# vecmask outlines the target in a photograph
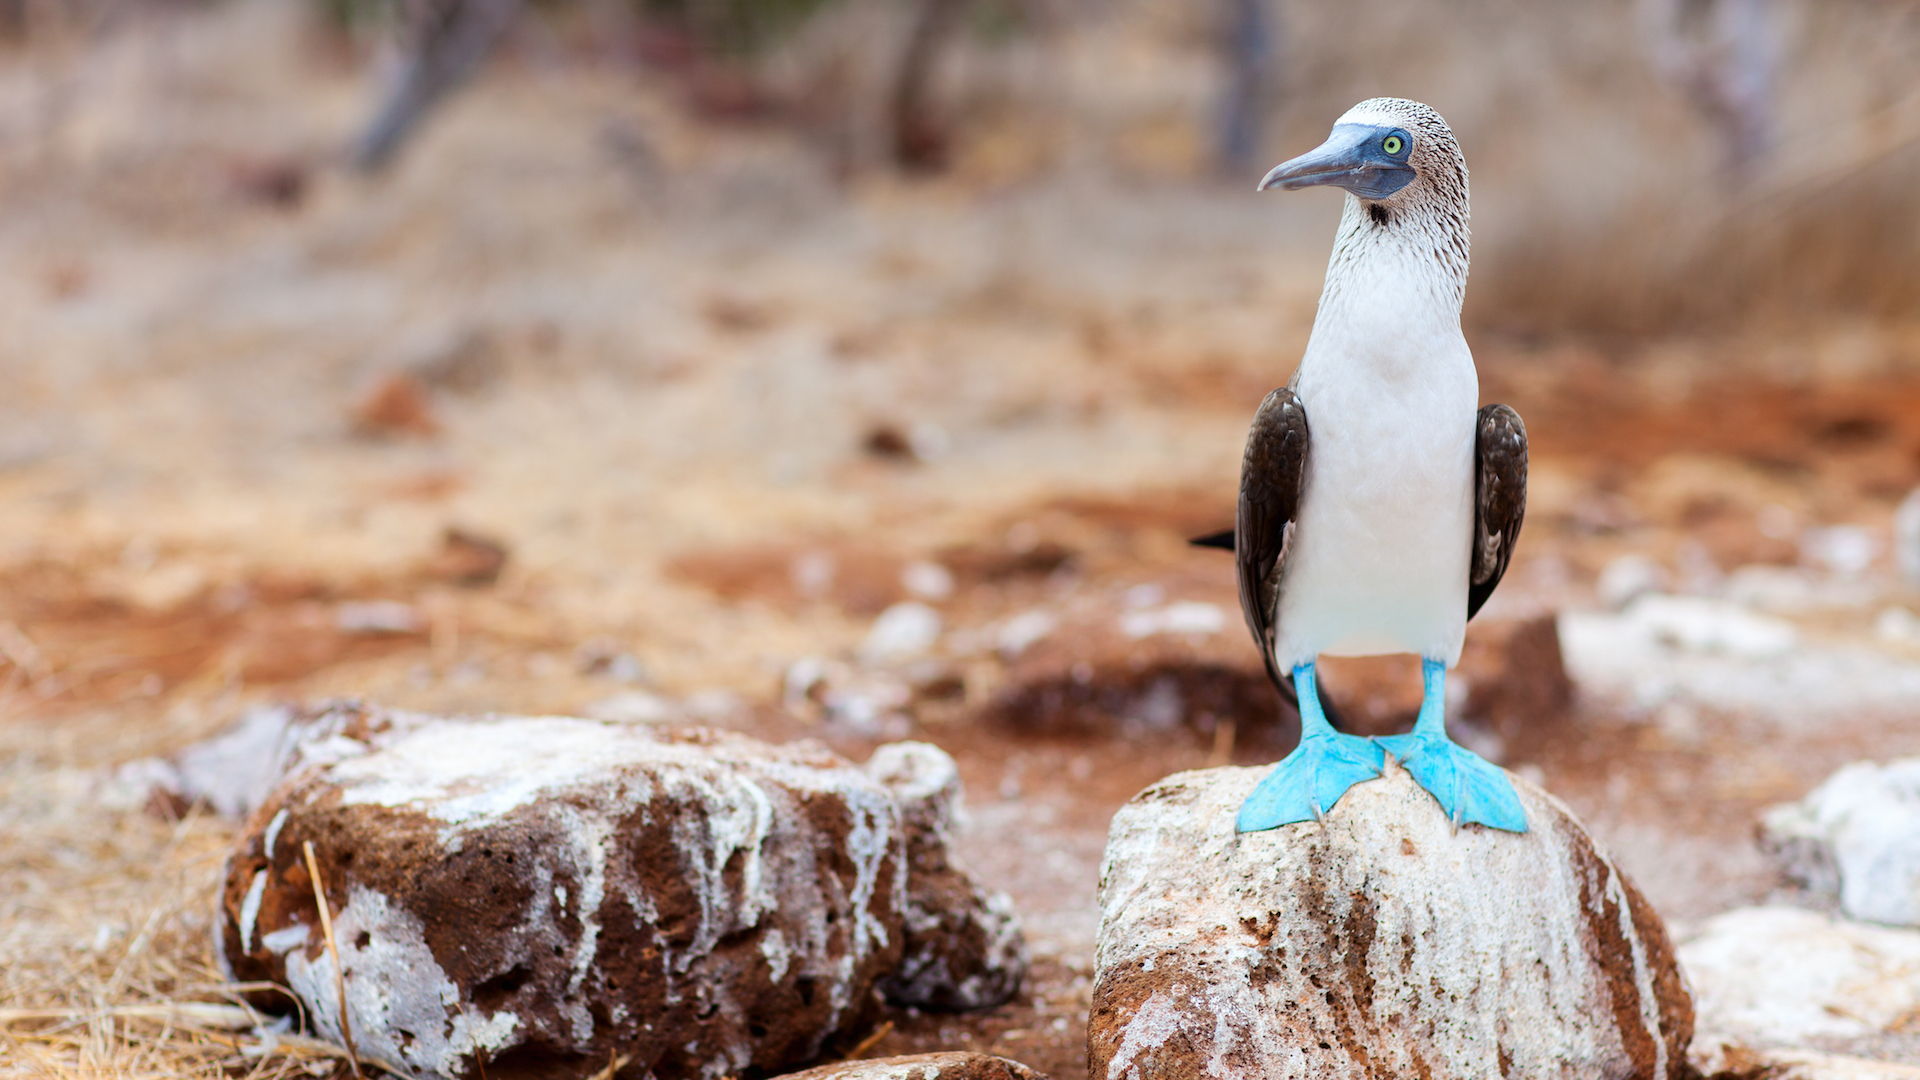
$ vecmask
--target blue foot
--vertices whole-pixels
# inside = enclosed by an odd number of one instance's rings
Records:
[[[1282,825],[1321,819],[1353,784],[1379,777],[1384,766],[1384,752],[1372,740],[1341,734],[1331,728],[1320,706],[1311,663],[1294,669],[1294,679],[1301,705],[1302,733],[1300,744],[1259,783],[1240,808],[1235,825],[1239,833],[1269,830]]]
[[[1424,789],[1436,798],[1456,828],[1462,823],[1471,822],[1506,831],[1521,833],[1529,831],[1525,813],[1506,773],[1450,740],[1444,732],[1444,666],[1429,659],[1423,666],[1426,690],[1419,719],[1412,733],[1377,740]]]

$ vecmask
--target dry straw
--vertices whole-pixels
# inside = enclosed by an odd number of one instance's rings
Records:
[[[303,851],[313,890],[326,946],[333,965],[342,1037],[347,1049],[348,1060],[356,1077],[362,1076],[351,1032],[344,970],[335,937],[323,881],[311,840],[303,842]]]
[[[350,1075],[349,1053],[331,1043],[275,1029],[245,998],[276,993],[293,1000],[286,988],[270,983],[227,984],[213,957],[212,938],[226,852],[233,842],[233,826],[194,811],[172,824],[102,799],[96,774],[0,759],[0,934],[0,1076],[70,1080],[172,1078],[239,1080],[297,1080]]]

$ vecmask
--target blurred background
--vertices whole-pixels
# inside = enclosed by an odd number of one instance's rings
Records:
[[[0,0],[0,880],[0,1005],[176,990],[208,979],[207,898],[234,825],[151,794],[138,763],[176,755],[260,703],[349,695],[420,708],[722,723],[771,738],[818,737],[857,757],[883,738],[929,738],[957,754],[975,811],[965,850],[1023,908],[1041,962],[1027,998],[984,1019],[902,1020],[874,1054],[965,1043],[1065,1075],[1080,1067],[1099,852],[1113,808],[1173,769],[1275,760],[1293,737],[1239,623],[1230,558],[1184,541],[1231,524],[1244,430],[1262,395],[1288,379],[1310,329],[1340,198],[1252,191],[1266,168],[1314,146],[1350,104],[1376,94],[1424,99],[1452,123],[1472,169],[1475,253],[1465,316],[1485,399],[1515,404],[1532,434],[1531,510],[1507,583],[1471,631],[1458,708],[1478,746],[1572,803],[1678,926],[1780,887],[1750,839],[1755,815],[1851,760],[1920,748],[1920,502],[1920,341],[1920,4],[1902,0],[1344,0]],[[1382,732],[1411,720],[1419,683],[1409,665],[1335,664],[1325,685],[1355,725]],[[129,1061],[135,1044],[98,1031],[30,1044],[48,1069]]]

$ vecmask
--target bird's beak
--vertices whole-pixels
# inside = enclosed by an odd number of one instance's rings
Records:
[[[1389,197],[1413,180],[1415,172],[1403,153],[1398,157],[1388,155],[1382,148],[1382,141],[1397,129],[1361,124],[1340,124],[1335,126],[1329,139],[1316,149],[1283,163],[1266,174],[1257,189],[1262,191],[1275,187],[1291,190],[1324,185],[1340,187],[1362,198],[1376,200]]]

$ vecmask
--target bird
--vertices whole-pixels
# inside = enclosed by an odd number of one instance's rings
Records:
[[[1246,443],[1232,544],[1243,614],[1273,683],[1299,704],[1303,731],[1298,746],[1258,783],[1237,814],[1236,829],[1245,834],[1323,818],[1352,785],[1380,776],[1388,753],[1439,803],[1457,829],[1467,822],[1524,834],[1527,818],[1507,774],[1448,738],[1444,717],[1446,672],[1459,660],[1467,621],[1486,603],[1508,567],[1524,516],[1527,460],[1526,430],[1517,412],[1501,403],[1478,408],[1478,376],[1459,322],[1470,257],[1468,171],[1457,140],[1437,110],[1412,100],[1375,97],[1341,115],[1324,144],[1269,171],[1257,189],[1341,188],[1346,197],[1310,339],[1290,383],[1266,396],[1257,411]],[[1315,684],[1317,657],[1409,653],[1422,657],[1423,702],[1411,733],[1376,739],[1340,733],[1329,723]],[[1195,542],[1227,546],[1220,535]]]

